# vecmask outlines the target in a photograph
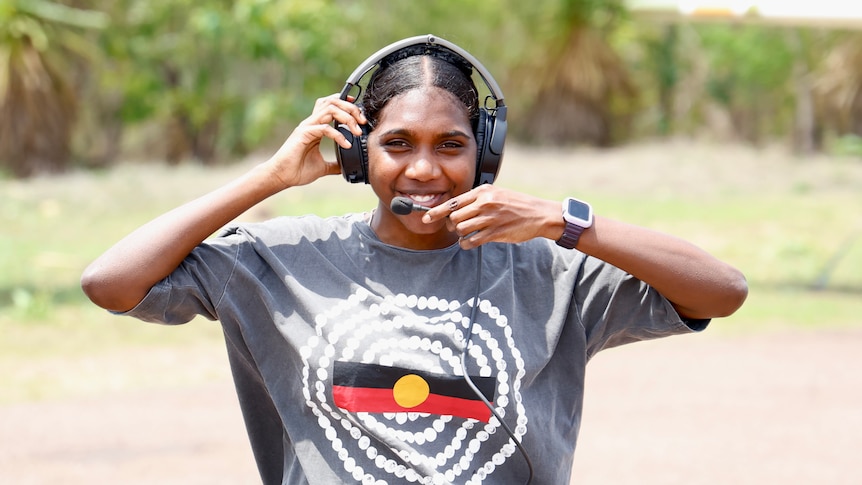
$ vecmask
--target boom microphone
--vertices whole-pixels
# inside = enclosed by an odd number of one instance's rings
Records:
[[[391,210],[396,214],[401,215],[407,215],[414,211],[427,211],[431,208],[414,203],[409,197],[394,197],[390,205]]]

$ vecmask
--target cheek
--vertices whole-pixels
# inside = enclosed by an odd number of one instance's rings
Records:
[[[475,140],[473,141],[469,150],[464,155],[463,160],[459,163],[453,169],[458,171],[461,178],[463,178],[466,185],[466,190],[472,189],[477,172],[478,165],[477,160],[478,154]]]
[[[398,176],[399,170],[398,164],[386,155],[382,150],[369,148],[368,152],[367,167],[367,174],[369,183],[376,181],[390,180]]]
[[[455,163],[444,167],[444,171],[450,180],[461,180],[460,185],[464,192],[472,188],[476,173],[476,166],[475,157],[474,157],[459,163]]]

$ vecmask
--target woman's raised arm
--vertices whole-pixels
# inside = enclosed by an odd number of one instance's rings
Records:
[[[311,115],[299,125],[272,157],[231,182],[199,198],[170,211],[142,226],[115,244],[87,267],[81,278],[82,289],[95,304],[112,311],[126,311],[138,304],[153,285],[171,273],[196,246],[233,219],[268,197],[290,187],[308,184],[323,176],[338,174],[340,170],[337,162],[324,160],[319,148],[322,139],[326,136],[347,149],[350,145],[344,136],[333,127],[333,122],[346,124],[355,135],[362,134],[358,124],[366,122],[364,116],[356,105],[333,95],[318,100]]]

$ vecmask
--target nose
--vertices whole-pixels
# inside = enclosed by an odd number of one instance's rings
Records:
[[[424,181],[435,179],[441,175],[441,169],[438,163],[434,160],[433,155],[426,152],[417,154],[419,155],[409,162],[405,170],[405,175],[410,178],[415,180]]]

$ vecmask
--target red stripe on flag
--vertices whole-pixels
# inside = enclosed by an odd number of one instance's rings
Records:
[[[338,407],[351,412],[383,413],[388,412],[412,412],[454,416],[469,419],[474,419],[486,423],[490,420],[491,412],[482,401],[476,400],[450,397],[436,394],[429,394],[426,400],[415,407],[407,408],[400,405],[395,401],[392,389],[362,388],[339,386],[333,386],[332,390],[334,402]]]

